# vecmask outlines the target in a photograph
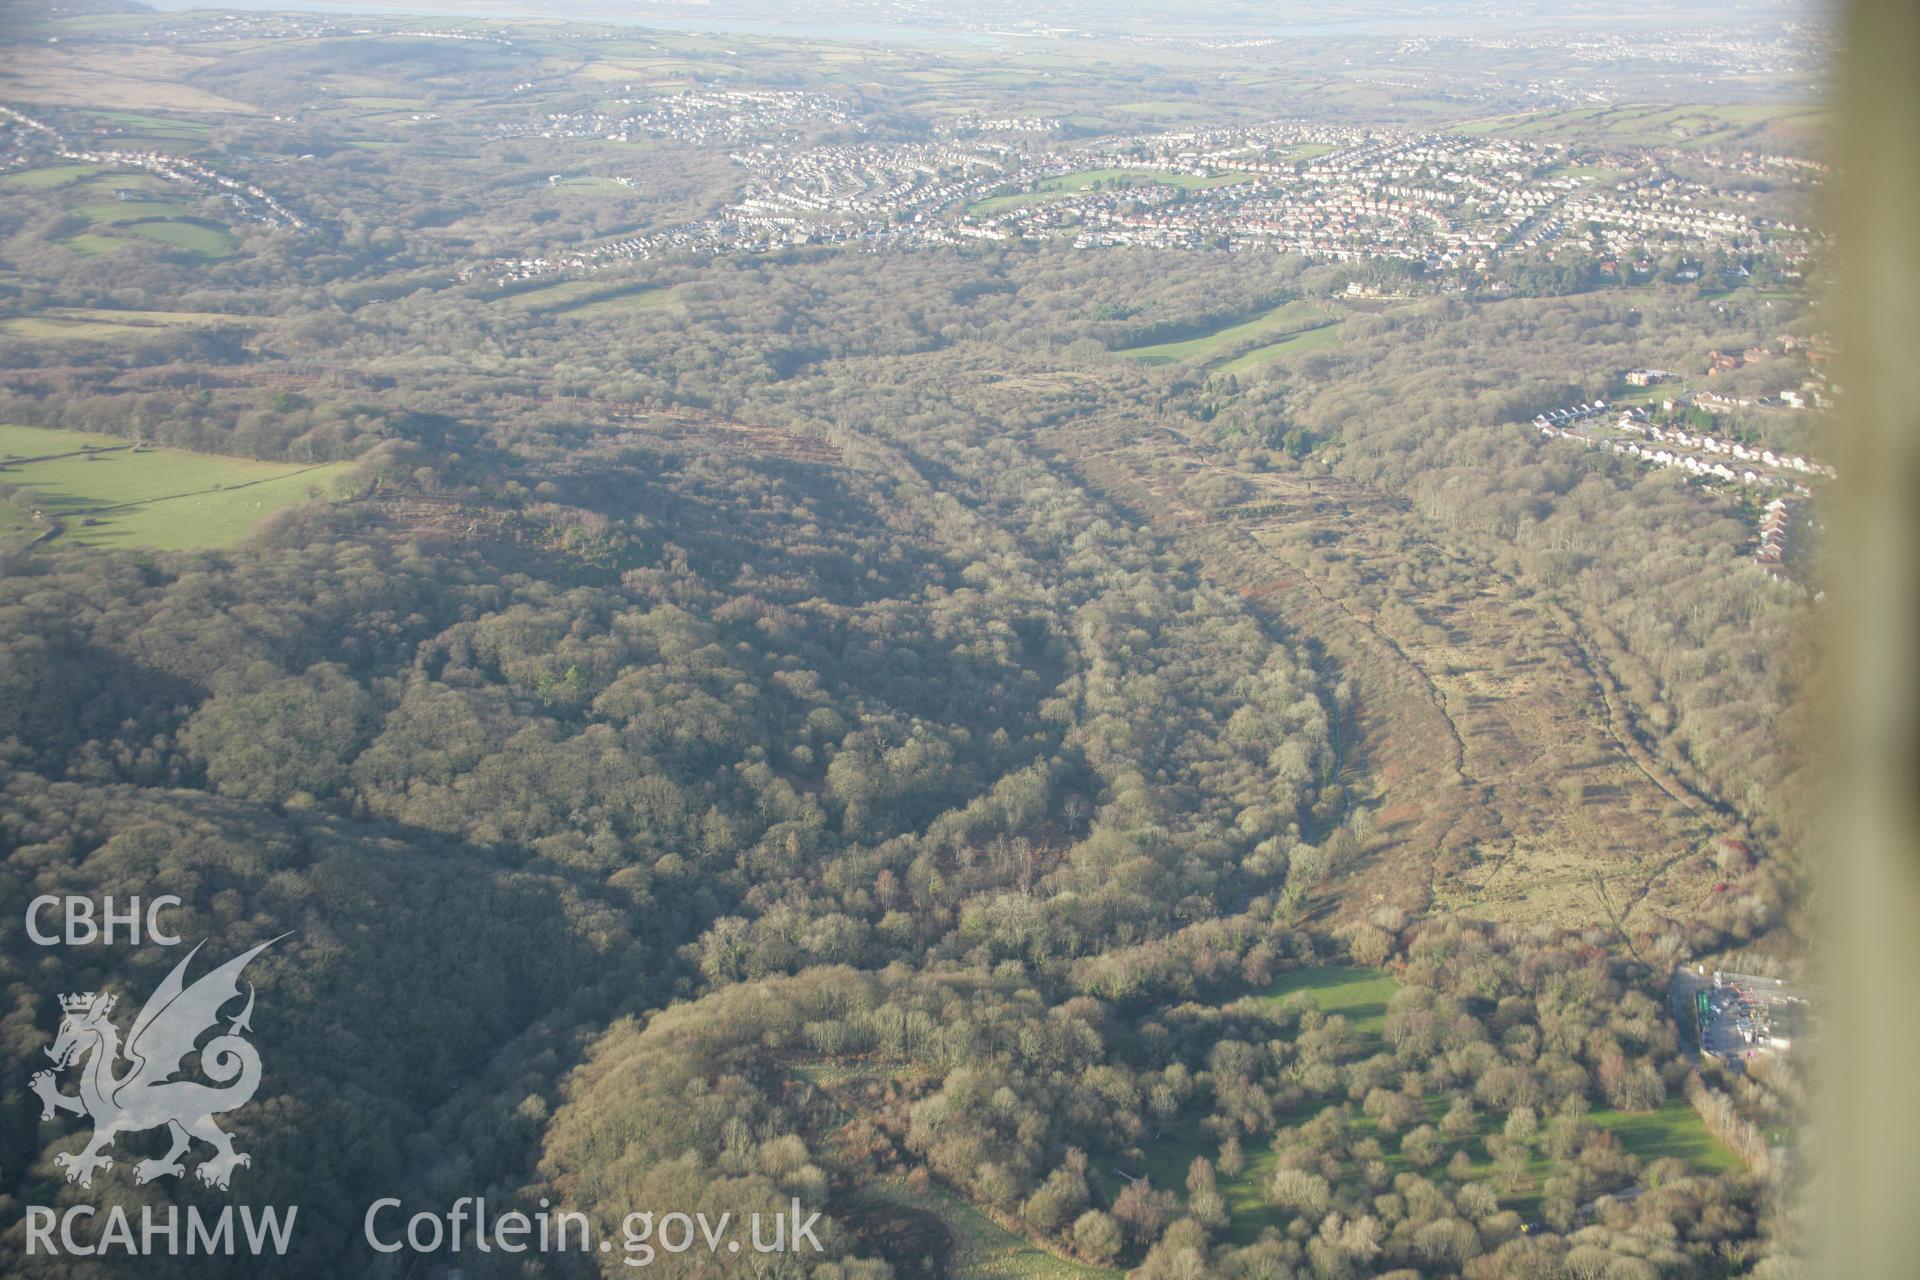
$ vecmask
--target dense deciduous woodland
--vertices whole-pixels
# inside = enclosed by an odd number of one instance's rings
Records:
[[[265,1083],[229,1126],[254,1162],[234,1185],[246,1201],[301,1206],[286,1275],[408,1275],[358,1243],[370,1199],[575,1208],[615,1239],[629,1211],[822,1211],[822,1255],[662,1256],[667,1272],[858,1279],[986,1274],[1295,1280],[1797,1276],[1799,1159],[1776,1158],[1802,1104],[1801,1064],[1774,1058],[1735,1078],[1704,1061],[1667,997],[1674,967],[1721,960],[1795,974],[1810,781],[1795,744],[1817,694],[1803,640],[1813,596],[1754,564],[1756,501],[1530,430],[1535,413],[1619,393],[1623,369],[1680,368],[1820,322],[1798,299],[1707,283],[1617,288],[1531,266],[1478,293],[1296,258],[1031,244],[662,258],[598,273],[587,292],[458,276],[461,262],[695,214],[729,172],[713,149],[647,144],[658,186],[556,213],[533,173],[590,149],[540,138],[446,147],[229,117],[209,136],[220,154],[313,158],[297,192],[318,230],[246,229],[243,252],[209,261],[153,243],[82,255],[57,188],[7,189],[5,319],[49,326],[5,347],[0,424],[96,433],[120,444],[341,468],[233,547],[170,551],[0,538],[0,898],[178,894],[170,929],[222,958],[286,934],[254,964]],[[125,1275],[113,1260],[21,1255],[23,1205],[222,1203],[225,1192],[134,1183],[135,1137],[84,1192],[59,1176],[79,1122],[44,1122],[27,1079],[59,1022],[54,992],[148,992],[178,959],[166,948],[1,947],[0,1209],[12,1275]],[[1129,360],[1130,349],[1210,335],[1292,305],[1330,340],[1256,362]],[[293,46],[198,75],[196,89],[270,104],[343,68]],[[519,65],[410,47],[382,72],[508,94]],[[432,1257],[470,1277],[628,1274],[618,1254]],[[1817,414],[1741,409],[1717,428],[1758,448],[1817,449]],[[244,1258],[149,1260],[152,1275],[262,1275]],[[1785,387],[1787,360],[1714,383],[1756,395]],[[904,139],[923,125],[876,89],[872,127]],[[166,313],[102,340],[97,313]],[[41,491],[0,474],[16,505]]]
[[[351,1232],[355,1205],[315,1203],[300,1161],[342,1185],[553,1194],[614,1220],[627,1202],[740,1206],[792,1194],[857,1215],[863,1170],[917,1171],[1084,1263],[1279,1275],[1413,1270],[1497,1275],[1632,1255],[1663,1271],[1765,1247],[1769,1209],[1745,1181],[1631,1158],[1585,1112],[1656,1108],[1689,1088],[1654,970],[1614,964],[1575,937],[1422,930],[1341,896],[1392,787],[1351,776],[1352,686],[1182,550],[1079,485],[1049,433],[1084,416],[1182,434],[1230,475],[1326,474],[1404,496],[1388,536],[1452,539],[1471,560],[1411,561],[1397,582],[1331,561],[1330,587],[1419,617],[1422,578],[1478,568],[1556,591],[1619,678],[1651,742],[1782,849],[1794,825],[1792,765],[1773,723],[1794,703],[1793,604],[1740,563],[1738,526],[1708,497],[1529,441],[1506,420],[1567,388],[1524,371],[1609,332],[1607,310],[1386,318],[1310,370],[1232,391],[1075,352],[1024,352],[1029,291],[1125,292],[1130,282],[1064,262],[954,258],[720,267],[678,318],[517,333],[492,370],[443,363],[490,344],[467,309],[383,310],[324,360],[339,370],[404,344],[433,393],[219,388],[177,393],[15,400],[10,416],[261,456],[356,456],[339,492],[283,518],[245,553],[126,557],[38,548],[8,559],[9,897],[163,884],[189,900],[178,931],[236,951],[256,935],[295,931],[268,959],[276,1098],[242,1134],[261,1155],[260,1183]],[[1303,1006],[1234,1004],[1275,973],[1346,953],[1405,967],[1383,1031],[1365,1037]],[[1266,1241],[1229,1238],[1217,1171],[1229,1144],[1270,1152],[1259,1193],[1295,1226]],[[1490,406],[1447,384],[1452,336],[1479,325],[1533,399]],[[1193,1183],[1113,1192],[1097,1174],[1177,1128],[1208,1154]],[[1672,948],[1744,942],[1769,925],[1766,867],[1723,915],[1645,923]],[[114,975],[86,953],[9,961],[19,987],[92,988]],[[883,1098],[850,1122],[805,1069],[850,1060]],[[938,1270],[938,1247],[886,1258],[840,1227],[835,1255]],[[9,1168],[41,1160],[35,1114],[15,1103]],[[1640,1177],[1661,1185],[1609,1218],[1581,1206]],[[43,1011],[20,1005],[9,1056],[35,1052]],[[556,386],[533,369],[556,344],[582,354]],[[793,294],[790,312],[730,304],[727,292]],[[986,271],[1010,283],[967,304],[956,282]],[[1248,438],[1311,431],[1304,459]],[[1360,930],[1315,937],[1324,911]]]

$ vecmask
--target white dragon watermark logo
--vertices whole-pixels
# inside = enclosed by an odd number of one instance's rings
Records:
[[[255,996],[248,983],[245,1008],[229,1019],[229,1029],[200,1047],[199,1068],[215,1085],[172,1079],[202,1034],[218,1024],[222,1007],[239,996],[239,974],[253,958],[278,938],[243,953],[187,987],[183,977],[199,946],[172,969],[140,1010],[123,1050],[118,1029],[109,1018],[118,997],[92,992],[60,997],[64,1016],[54,1043],[46,1052],[56,1066],[33,1075],[30,1087],[42,1100],[44,1121],[63,1111],[92,1118],[93,1138],[82,1152],[55,1155],[69,1182],[88,1187],[96,1170],[113,1165],[105,1151],[119,1134],[167,1126],[173,1145],[163,1158],[140,1160],[135,1169],[137,1183],[185,1173],[180,1159],[196,1137],[216,1149],[197,1169],[199,1179],[210,1186],[227,1189],[234,1168],[252,1163],[212,1119],[248,1103],[261,1082],[259,1053],[240,1033],[249,1031]],[[77,1096],[59,1092],[55,1074],[86,1059]]]

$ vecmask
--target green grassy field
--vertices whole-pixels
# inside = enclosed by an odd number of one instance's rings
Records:
[[[974,214],[990,214],[1010,209],[1064,198],[1087,191],[1099,183],[1121,180],[1128,182],[1174,186],[1186,190],[1200,190],[1249,182],[1252,175],[1235,173],[1202,176],[1166,170],[1104,168],[1080,172],[1042,181],[1035,191],[996,196],[974,203],[968,211]]]
[[[206,123],[121,111],[102,111],[94,113],[99,119],[138,132],[143,138],[190,142],[203,141],[211,135],[212,126]]]
[[[672,288],[641,285],[610,285],[604,281],[585,279],[563,281],[496,297],[493,301],[515,306],[537,314],[589,317],[657,310],[672,302]]]
[[[338,463],[315,466],[250,460],[161,448],[131,452],[123,439],[8,425],[0,428],[0,481],[27,491],[14,499],[15,508],[35,506],[66,526],[54,545],[129,546],[176,549],[227,547],[240,542],[269,514],[306,500],[312,487],[324,487],[351,464]],[[47,457],[90,447],[114,452]],[[44,461],[7,464],[5,458],[45,457]]]
[[[1616,183],[1632,175],[1632,170],[1628,169],[1593,166],[1570,166],[1554,170],[1555,176],[1590,179],[1595,185],[1603,186]]]
[[[1660,1109],[1642,1114],[1605,1110],[1590,1113],[1590,1119],[1616,1136],[1625,1150],[1644,1161],[1668,1157],[1680,1158],[1702,1172],[1719,1173],[1740,1167],[1740,1157],[1707,1130],[1699,1116],[1682,1096],[1670,1097]]]
[[[673,290],[665,288],[644,288],[619,291],[591,297],[583,301],[553,309],[551,313],[579,317],[596,317],[620,314],[633,314],[664,309],[673,302]]]
[[[1295,300],[1283,303],[1248,320],[1235,322],[1190,338],[1118,349],[1117,354],[1125,358],[1155,365],[1207,360],[1225,355],[1241,346],[1265,338],[1286,336],[1326,325],[1329,319],[1325,312],[1309,303]]]
[[[184,250],[202,258],[215,259],[230,256],[239,248],[239,238],[222,225],[176,212],[185,207],[163,202],[134,201],[117,203],[112,211],[106,206],[91,206],[85,212],[96,221],[93,229],[67,238],[61,242],[68,250],[90,257],[123,246],[129,237],[137,237]]]
[[[149,218],[166,218],[186,214],[186,206],[179,201],[163,198],[143,199],[134,200],[102,199],[80,204],[72,210],[97,225],[134,221]],[[90,188],[98,185],[90,182],[86,185]]]
[[[46,456],[50,454],[72,452],[90,448],[123,448],[130,442],[123,438],[62,429],[0,424],[0,464],[9,459]]]
[[[1676,395],[1684,391],[1686,384],[1683,380],[1636,388],[1630,386],[1608,400],[1610,405],[1620,407],[1636,405],[1656,404],[1662,400]]]
[[[164,244],[180,248],[201,257],[210,259],[230,256],[239,246],[239,239],[224,227],[201,219],[170,217],[139,220],[115,225],[119,229]]]
[[[60,307],[47,309],[43,314],[51,318],[164,327],[190,327],[226,323],[249,323],[249,318],[225,313],[149,310],[126,310],[107,308]]]
[[[1335,323],[1293,333],[1212,366],[1220,373],[1241,373],[1265,366],[1280,358],[1329,348],[1338,345],[1341,340],[1339,324]]]
[[[91,232],[84,232],[60,242],[66,249],[84,257],[97,256],[123,247],[127,241]]]
[[[1355,966],[1322,966],[1294,970],[1283,974],[1254,998],[1261,1002],[1279,1003],[1299,993],[1307,994],[1324,1015],[1344,1015],[1357,1031],[1369,1038],[1378,1036],[1384,1022],[1388,1003],[1399,987],[1397,980],[1382,970]]]
[[[152,335],[158,330],[154,327],[65,318],[56,316],[12,317],[0,322],[0,330],[11,337],[33,341],[81,340],[98,342],[131,339]]]
[[[88,228],[59,242],[81,256],[94,256],[122,247],[131,240],[142,239],[184,250],[202,258],[215,259],[232,255],[240,246],[240,238],[224,223],[198,215],[195,201],[151,175],[103,169],[89,165],[65,165],[22,170],[0,177],[0,187],[55,191],[67,211],[87,220]]]
[[[542,311],[569,304],[576,305],[607,289],[605,284],[591,280],[564,279],[553,283],[496,295],[490,301],[531,310]]]
[[[172,329],[198,327],[232,321],[239,318],[212,313],[145,311],[121,311],[92,308],[51,308],[37,315],[0,319],[0,330],[14,337],[34,341],[77,339],[91,341],[133,340],[154,336]]]
[[[1285,1227],[1285,1217],[1266,1202],[1264,1187],[1276,1163],[1275,1153],[1264,1140],[1244,1146],[1245,1168],[1237,1178],[1218,1177],[1218,1185],[1230,1215],[1227,1238],[1238,1245],[1252,1242],[1266,1226]],[[1140,1168],[1126,1168],[1129,1175],[1146,1178],[1157,1188],[1166,1188],[1184,1194],[1187,1172],[1194,1158],[1218,1159],[1218,1145],[1195,1124],[1181,1124],[1149,1145],[1143,1145],[1144,1165]],[[1109,1203],[1126,1185],[1110,1159],[1095,1159],[1089,1168]]]
[[[97,166],[89,164],[63,164],[22,169],[0,176],[0,186],[42,190],[60,187],[83,179],[100,172]]]
[[[4,501],[0,501],[0,547],[22,540],[27,540],[37,535],[41,528],[25,512]]]

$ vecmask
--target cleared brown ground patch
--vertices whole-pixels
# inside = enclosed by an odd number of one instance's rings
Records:
[[[615,420],[632,423],[632,429],[667,443],[694,443],[738,449],[760,456],[772,456],[824,465],[841,465],[844,461],[840,449],[824,438],[779,427],[748,423],[711,414],[634,412],[631,416],[615,413]]]
[[[1171,430],[1086,421],[1048,433],[1050,447],[1089,487],[1172,535],[1218,581],[1238,590],[1283,634],[1308,648],[1355,693],[1343,744],[1345,780],[1375,802],[1376,837],[1364,860],[1335,886],[1330,908],[1337,917],[1359,916],[1382,904],[1483,918],[1645,928],[1663,917],[1685,917],[1712,888],[1713,874],[1698,852],[1713,830],[1710,812],[1636,743],[1563,615],[1521,583],[1452,547],[1395,499],[1346,479],[1232,473],[1250,492],[1226,510],[1202,511],[1181,498],[1181,485],[1211,463]]]
[[[88,45],[63,48],[56,46],[36,47],[31,57],[13,57],[0,61],[0,98],[21,103],[144,111],[239,114],[256,114],[257,107],[185,84],[191,74],[211,64],[209,59],[143,46]]]

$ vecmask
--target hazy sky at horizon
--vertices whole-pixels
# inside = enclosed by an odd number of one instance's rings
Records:
[[[1411,0],[1282,0],[1273,4],[1250,0],[968,0],[960,4],[930,0],[226,0],[144,0],[152,8],[169,11],[205,9],[553,18],[598,22],[676,25],[762,23],[817,27],[841,26],[976,27],[995,23],[1136,29],[1158,23],[1190,30],[1266,32],[1318,29],[1384,34],[1475,26],[1500,27],[1664,26],[1822,19],[1833,7],[1823,0]]]

